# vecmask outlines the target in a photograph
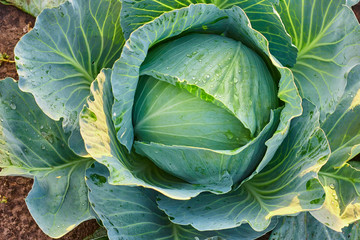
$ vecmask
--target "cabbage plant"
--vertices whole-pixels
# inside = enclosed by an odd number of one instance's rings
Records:
[[[108,239],[255,239],[272,230],[271,239],[319,239],[323,237],[334,239],[357,239],[360,208],[359,196],[360,166],[354,158],[360,151],[360,27],[350,7],[358,1],[332,0],[301,1],[291,0],[246,0],[242,1],[194,0],[73,0],[49,9],[44,9],[38,17],[34,28],[18,42],[15,51],[19,79],[18,83],[9,78],[0,82],[0,176],[15,175],[34,178],[34,185],[26,200],[30,212],[42,230],[51,237],[61,237],[82,222],[94,218],[106,228]]]

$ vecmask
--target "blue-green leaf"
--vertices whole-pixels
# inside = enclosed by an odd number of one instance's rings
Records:
[[[305,239],[314,240],[358,240],[360,237],[360,232],[359,223],[356,223],[351,226],[344,228],[342,232],[337,232],[329,228],[325,225],[318,221],[308,213],[302,213],[297,216],[293,217],[284,217],[280,219],[278,224],[274,230],[273,230],[269,240],[301,240]]]
[[[23,11],[28,13],[35,17],[39,15],[41,11],[45,9],[46,8],[51,8],[56,7],[65,2],[67,0],[1,0],[6,4],[10,4],[15,6]]]
[[[251,22],[252,27],[264,35],[269,41],[270,52],[285,66],[292,66],[295,64],[297,53],[297,49],[292,45],[290,36],[285,30],[280,18],[272,6],[272,1],[266,0],[257,1],[259,0],[226,0],[222,1],[216,0],[180,0],[176,1],[168,0],[139,0],[124,0],[121,16],[121,24],[124,30],[125,37],[129,38],[130,33],[144,24],[152,21],[163,13],[189,6],[191,4],[204,3],[213,4],[222,9],[230,8],[234,6],[238,6],[244,10]]]
[[[326,171],[320,170],[319,177],[326,193],[325,202],[321,209],[316,211],[310,212],[316,219],[325,224],[330,228],[336,231],[341,231],[342,228],[360,219],[360,170],[358,162],[349,162],[338,168],[327,168]]]
[[[85,171],[94,161],[87,159],[75,161],[73,162],[58,166],[53,166],[53,169],[40,170],[35,173],[35,178],[33,187],[26,199],[26,203],[31,214],[42,230],[51,237],[60,237],[74,229],[79,224],[85,221],[93,218],[90,209],[88,199],[88,190],[84,180]]]
[[[87,189],[84,178],[85,170],[94,160],[83,158],[74,154],[67,145],[69,135],[64,133],[61,126],[61,122],[56,122],[47,117],[36,104],[34,99],[30,94],[21,92],[17,84],[9,78],[0,82],[0,158],[1,176],[12,175],[35,177],[34,185],[26,200],[30,212],[42,230],[51,237],[61,237],[83,221],[91,218],[87,196]]]
[[[217,236],[227,240],[235,240],[239,239],[246,240],[254,239],[261,236],[275,227],[277,220],[273,221],[266,230],[259,232],[253,231],[249,225],[244,225],[237,228],[219,231],[212,231],[200,232],[190,226],[185,226],[177,225],[171,222],[166,214],[158,208],[156,202],[157,194],[155,191],[138,187],[118,186],[110,185],[107,181],[109,173],[106,167],[96,163],[93,167],[88,169],[87,174],[87,183],[90,190],[89,198],[93,208],[101,220],[108,232],[109,239],[144,240],[152,239],[175,240],[179,239],[184,240],[202,239],[217,240]]]
[[[321,111],[321,122],[325,119],[327,114],[334,112],[338,102],[343,94],[346,86],[346,76],[353,66],[360,63],[360,45],[359,41],[360,37],[360,27],[354,14],[350,8],[345,5],[345,0],[315,0],[311,1],[289,0],[282,0],[276,8],[279,12],[282,19],[287,30],[293,39],[293,43],[299,50],[296,64],[292,69],[301,95],[308,99],[318,107]]]
[[[358,0],[346,0],[346,4],[350,7],[351,7],[359,3],[360,1]]]
[[[44,10],[38,17],[34,29],[27,34],[20,40],[15,49],[15,58],[18,69],[20,88],[24,91],[32,93],[41,109],[51,118],[55,120],[64,119],[63,126],[66,132],[72,132],[69,142],[70,147],[77,153],[83,155],[87,155],[79,131],[78,116],[89,94],[90,85],[102,68],[111,67],[120,54],[124,41],[120,25],[120,17],[121,3],[117,0],[74,0],[65,3],[56,8]]]
[[[305,101],[303,115],[293,120],[289,133],[273,158],[260,173],[256,175],[250,180],[242,184],[239,189],[230,193],[219,195],[204,193],[188,201],[179,201],[159,196],[158,205],[171,217],[173,223],[182,224],[190,224],[199,230],[220,229],[237,227],[244,223],[249,223],[254,230],[261,231],[269,225],[271,217],[287,215],[318,208],[322,205],[323,201],[324,190],[317,180],[317,173],[329,157],[330,151],[324,132],[319,127],[319,113],[309,102]]]
[[[360,116],[360,64],[352,69],[348,76],[346,89],[337,106],[334,113],[327,116],[326,120],[323,122],[322,127],[327,135],[332,152],[329,160],[325,166],[320,171],[320,179],[325,188],[326,194],[326,200],[324,205],[321,210],[312,214],[319,220],[328,223],[328,226],[337,231],[351,223],[359,219],[360,207],[360,171],[357,162],[348,162],[353,158],[360,153],[360,124],[358,120]]]
[[[337,105],[334,113],[327,116],[321,127],[326,133],[332,152],[329,162],[325,165],[322,171],[328,168],[339,167],[360,153],[360,124],[359,120],[360,116],[360,65],[358,65],[352,69],[348,76],[346,89],[343,95]]]

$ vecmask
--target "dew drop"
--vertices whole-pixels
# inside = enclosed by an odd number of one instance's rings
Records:
[[[205,76],[208,80],[210,77],[210,75],[208,74]]]
[[[16,105],[12,102],[10,103],[10,107],[13,111],[14,110],[16,109]]]
[[[333,191],[335,189],[335,185],[332,183],[331,182],[330,187]]]
[[[230,140],[234,138],[234,135],[230,130],[225,133],[226,137]]]
[[[41,145],[41,149],[44,150],[46,149],[44,145]]]

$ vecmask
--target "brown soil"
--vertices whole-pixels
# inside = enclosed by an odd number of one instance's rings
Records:
[[[33,26],[35,19],[31,16],[20,11],[14,7],[0,4],[0,54],[5,53],[8,55],[10,60],[14,60],[14,48],[16,44],[23,35],[29,31],[29,28]],[[7,77],[11,77],[17,79],[17,75],[15,65],[14,63],[9,63],[3,62],[0,68],[0,79]]]
[[[0,177],[0,239],[15,240],[49,240],[51,239],[42,232],[31,216],[27,208],[24,200],[32,186],[33,180],[20,177]],[[13,50],[16,44],[22,36],[30,30],[34,23],[34,18],[20,11],[14,7],[0,4],[0,54],[5,53],[8,55],[10,60],[14,60],[14,55]],[[95,220],[83,223],[65,236],[59,239],[66,240],[81,240],[95,231],[99,227]],[[18,79],[14,63],[9,63],[3,62],[0,68],[0,79],[7,77]],[[360,21],[360,4],[352,8]],[[258,240],[265,240],[269,238],[268,234]]]

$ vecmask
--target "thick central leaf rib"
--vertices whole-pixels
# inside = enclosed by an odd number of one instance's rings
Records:
[[[181,145],[199,147],[221,150],[231,150],[244,145],[251,140],[250,133],[236,117],[227,110],[193,95],[186,90],[158,80],[152,77],[143,76],[139,83],[135,99],[135,107],[133,112],[134,118],[135,136],[141,141],[161,143],[168,145]]]

